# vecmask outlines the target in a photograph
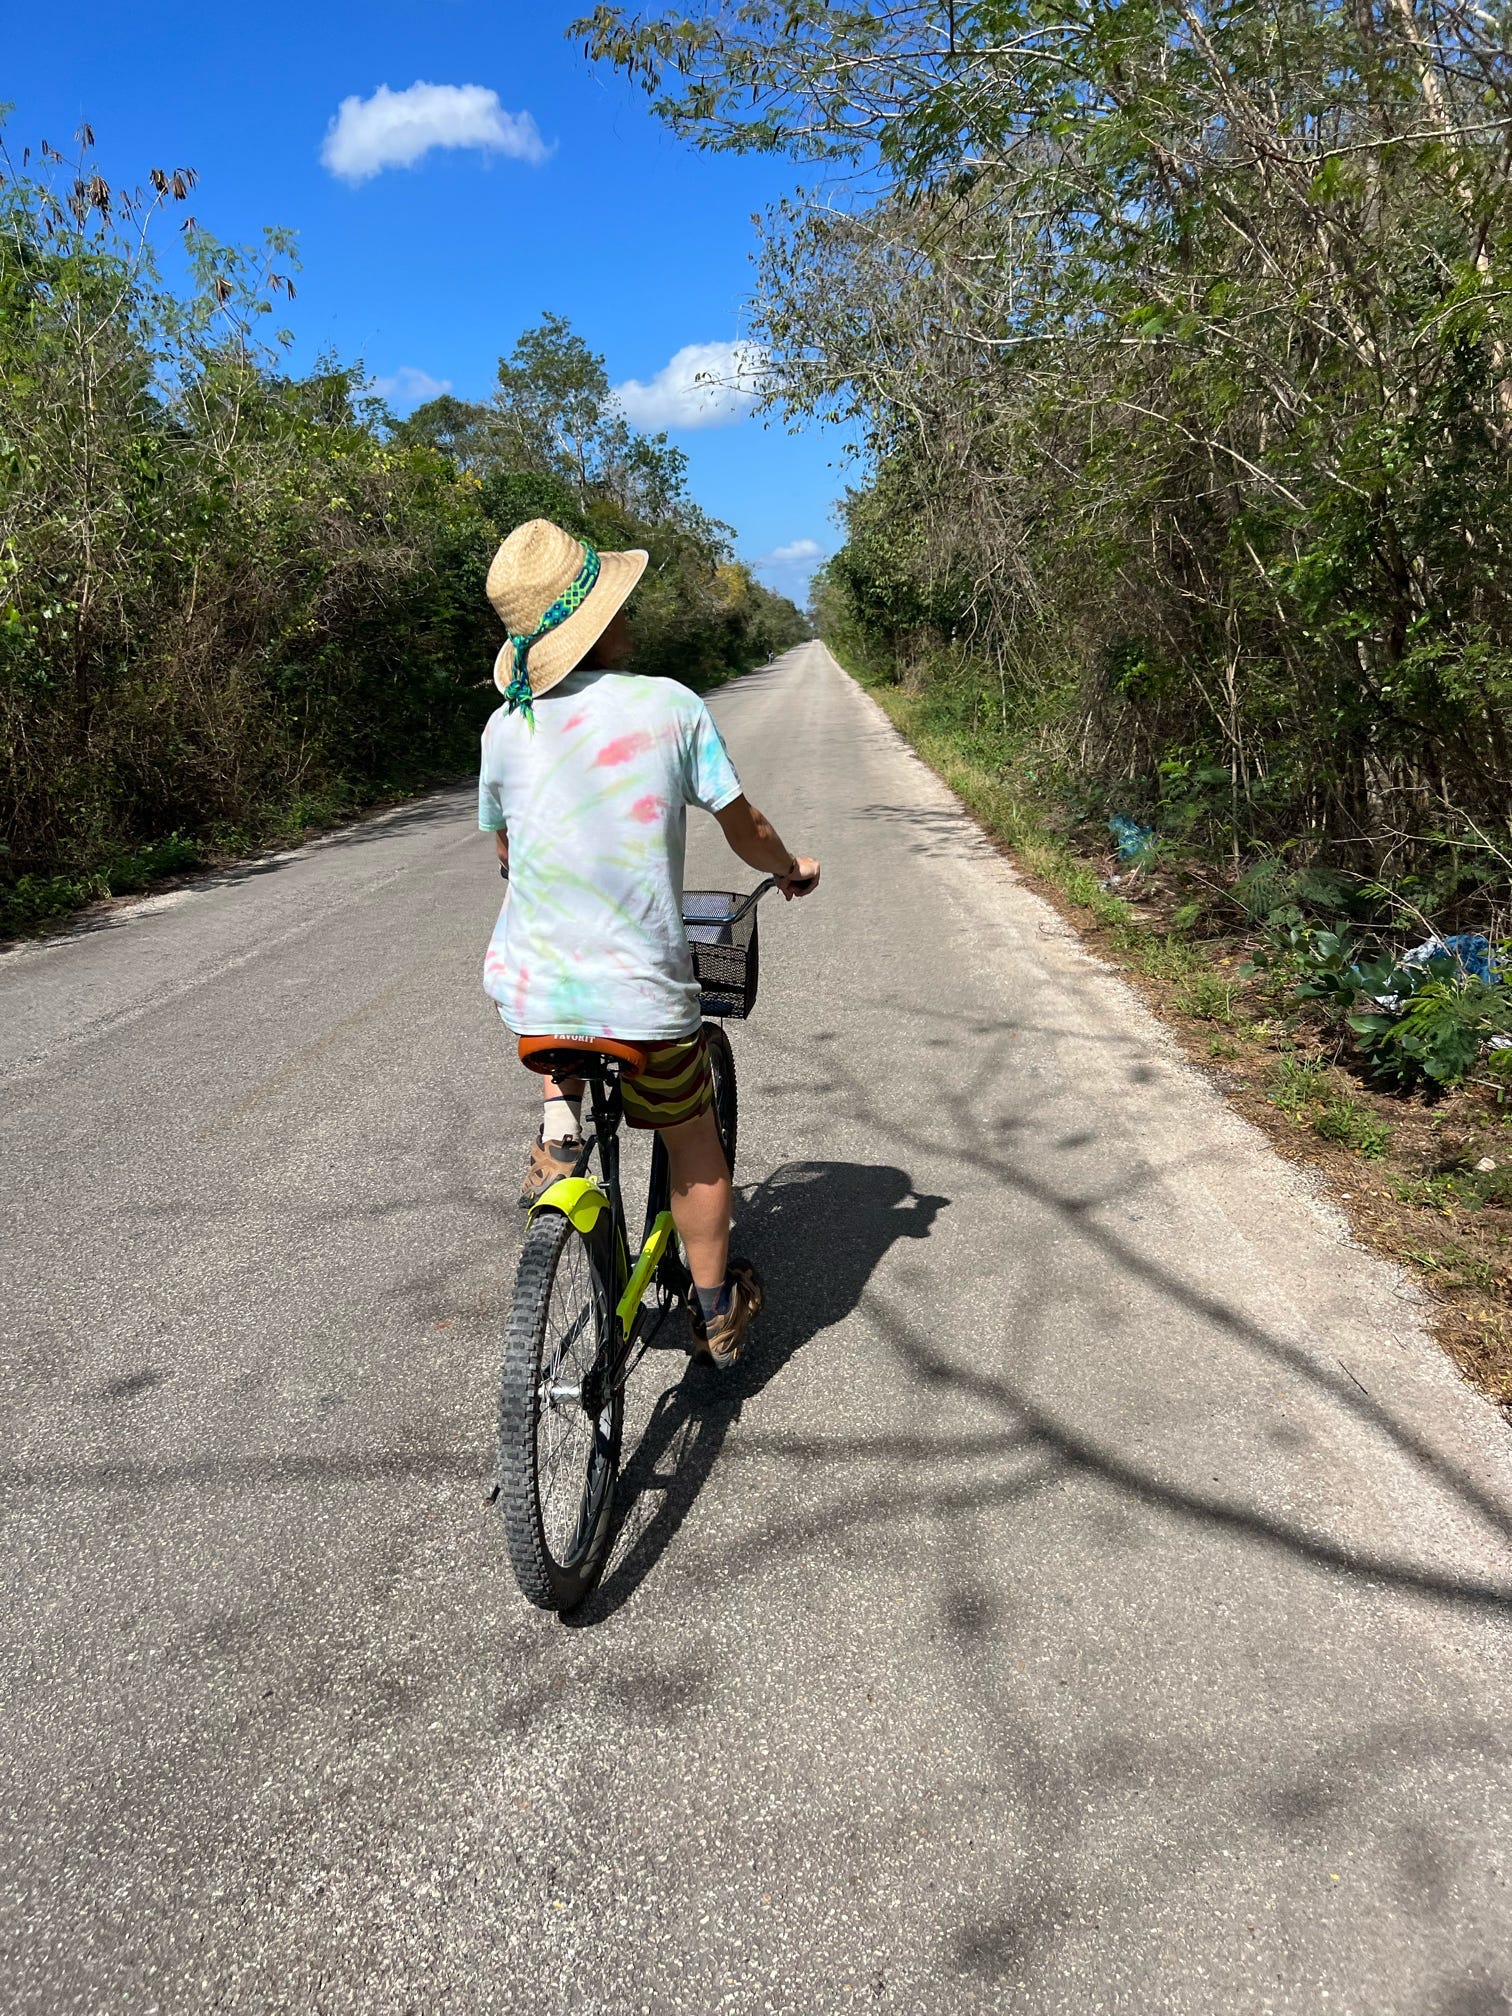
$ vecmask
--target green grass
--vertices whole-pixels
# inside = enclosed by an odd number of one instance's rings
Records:
[[[1183,1012],[1198,1020],[1227,1024],[1233,1021],[1233,984],[1215,972],[1199,972],[1178,987],[1173,997],[1176,1006]]]
[[[1394,1130],[1374,1114],[1370,1107],[1350,1093],[1334,1067],[1322,1061],[1283,1056],[1278,1058],[1272,1072],[1271,1103],[1308,1126],[1317,1137],[1370,1159],[1379,1159],[1389,1151]]]
[[[167,878],[215,860],[237,860],[270,847],[290,846],[345,823],[382,804],[412,796],[443,781],[436,773],[419,773],[409,778],[355,784],[341,780],[314,791],[305,791],[280,806],[270,806],[265,816],[252,826],[216,825],[201,839],[175,833],[134,850],[107,854],[90,868],[47,876],[22,875],[7,883],[0,865],[0,938],[29,935],[95,901],[138,893]]]
[[[1378,1119],[1360,1102],[1345,1095],[1335,1095],[1312,1119],[1313,1131],[1321,1138],[1351,1150],[1369,1159],[1382,1158],[1389,1149],[1394,1135],[1391,1127]]]
[[[1130,933],[1132,941],[1143,943],[1156,935],[1135,920],[1131,906],[1122,898],[1102,888],[1092,867],[1075,855],[1063,837],[1053,829],[1042,806],[1004,770],[995,767],[964,745],[961,730],[932,721],[926,700],[895,685],[863,682],[881,707],[921,756],[994,837],[1006,846],[1025,870],[1054,886],[1072,906],[1089,914],[1099,925]]]
[[[1488,1172],[1472,1167],[1443,1170],[1424,1177],[1400,1178],[1393,1186],[1400,1201],[1430,1209],[1479,1211],[1489,1207],[1512,1209],[1512,1164],[1503,1162]]]
[[[1207,955],[1202,948],[1180,934],[1147,931],[1144,942],[1131,948],[1135,962],[1154,980],[1180,981],[1191,975],[1204,972],[1208,965]]]
[[[1329,1067],[1321,1062],[1299,1060],[1289,1055],[1278,1058],[1272,1071],[1273,1089],[1270,1094],[1271,1102],[1284,1112],[1300,1115],[1323,1098]]]
[[[1488,1295],[1496,1293],[1499,1285],[1497,1270],[1493,1263],[1479,1256],[1470,1254],[1452,1241],[1446,1241],[1436,1249],[1411,1247],[1404,1249],[1407,1257],[1429,1274],[1441,1276],[1447,1283]]]
[[[21,935],[95,900],[137,893],[161,879],[199,864],[203,857],[200,844],[177,833],[137,850],[109,857],[92,871],[45,876],[23,875],[0,889],[0,936]]]

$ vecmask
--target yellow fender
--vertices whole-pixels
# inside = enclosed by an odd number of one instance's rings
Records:
[[[585,1236],[591,1234],[601,1213],[609,1209],[610,1201],[607,1194],[595,1180],[587,1177],[566,1177],[553,1182],[531,1208],[530,1216],[544,1210],[555,1210],[568,1217],[579,1233]]]

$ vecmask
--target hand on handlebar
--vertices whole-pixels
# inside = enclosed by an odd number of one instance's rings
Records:
[[[786,901],[810,894],[818,886],[821,871],[819,860],[794,855],[792,859],[792,873],[785,875],[779,875],[774,878]]]

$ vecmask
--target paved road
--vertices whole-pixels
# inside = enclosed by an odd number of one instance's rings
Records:
[[[656,1353],[631,1410],[625,1527],[600,1597],[568,1627],[524,1609],[485,1498],[497,1342],[520,1228],[512,1199],[532,1098],[477,990],[498,884],[461,792],[0,961],[9,1244],[3,1466],[5,1779],[0,1934],[7,2011],[632,2012],[1279,2012],[1483,2016],[1512,2009],[1512,1478],[1507,1431],[1426,1341],[1416,1300],[1185,1067],[1124,987],[1084,955],[817,645],[721,693],[716,707],[755,798],[827,866],[820,899],[767,913],[761,1011],[735,1038],[743,1085],[741,1243],[766,1269],[773,1300],[755,1356],[726,1384]],[[726,875],[713,822],[699,822],[693,880]]]

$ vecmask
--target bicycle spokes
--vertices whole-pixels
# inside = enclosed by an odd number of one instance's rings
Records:
[[[552,1283],[537,1398],[537,1469],[543,1538],[554,1561],[565,1565],[575,1559],[597,1513],[600,1475],[610,1439],[608,1411],[596,1397],[603,1382],[594,1375],[601,1355],[600,1296],[585,1243],[574,1235],[565,1242]]]

